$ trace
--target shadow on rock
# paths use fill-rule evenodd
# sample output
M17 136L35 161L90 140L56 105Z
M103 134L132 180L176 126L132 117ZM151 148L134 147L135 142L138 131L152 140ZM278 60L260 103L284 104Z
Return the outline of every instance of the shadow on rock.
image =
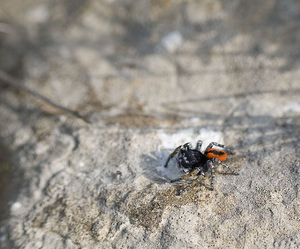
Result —
M14 201L18 198L17 197L22 186L23 176L23 171L17 167L11 151L9 147L0 139L0 192L0 237L2 238L0 241L0 248L15 248L13 242L10 237L12 237L8 231L8 221L12 211L13 211L18 207L19 203Z
M142 154L141 159L141 167L142 167L144 171L144 175L149 179L157 183L164 184L162 183L170 182L171 179L175 179L181 176L182 175L176 163L175 159L170 160L170 161L167 168L163 167L169 155L172 151L173 150L167 149L163 149L155 152L151 152L149 156L149 154Z

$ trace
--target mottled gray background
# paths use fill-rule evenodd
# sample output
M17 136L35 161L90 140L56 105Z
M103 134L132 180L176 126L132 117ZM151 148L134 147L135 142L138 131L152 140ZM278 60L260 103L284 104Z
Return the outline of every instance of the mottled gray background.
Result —
M249 248L300 248L300 159L299 137L300 133L300 2L296 0L234 0L230 1L132 0L52 0L39 1L1 0L0 5L0 68L23 84L58 103L78 112L89 120L90 124L53 107L1 80L0 92L0 248ZM227 162L241 175L216 174L216 191L210 191L204 186L197 186L180 196L174 194L184 186L176 186L166 183L166 179L180 174L174 164L168 171L161 168L169 153L182 142L194 142L200 138L208 142L213 140L233 147L237 153ZM205 177L203 183L209 183L209 177Z

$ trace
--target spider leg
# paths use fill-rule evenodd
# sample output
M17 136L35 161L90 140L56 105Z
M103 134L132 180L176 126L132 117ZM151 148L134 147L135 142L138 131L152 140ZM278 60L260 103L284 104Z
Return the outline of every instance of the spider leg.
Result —
M191 149L192 146L190 142L186 143L183 145L183 148L187 150L191 150L192 148Z
M164 166L166 168L167 167L170 160L178 153L182 146L181 145L177 147L169 156Z
M212 191L214 190L215 178L215 171L216 165L214 164L215 160L207 162L209 163L209 167L211 175L211 183L210 190ZM178 195L180 195L187 191L188 190L193 187L197 184L203 184L201 180L197 179L195 179L187 186L183 189L179 191ZM197 169L186 175L181 178L177 179L177 182L178 181L183 179L187 179L190 177L195 175L199 173L200 171L201 170ZM176 181L176 180L171 181L173 182Z
M238 173L228 165L216 158L213 158L212 161L214 163L218 163L218 166L221 166L230 170L233 175L239 175L239 173Z
M213 146L217 146L223 148L225 148L225 145L214 142L212 142L207 146L206 150L212 148Z
M235 154L232 148L226 147L225 145L214 142L212 142L207 146L206 150L210 149L214 146L220 147L225 149L227 153L228 152L230 154Z
M198 180L200 179L196 179L194 180L188 185L183 189L178 192L177 195L179 196L183 194L185 192L193 187L198 184L203 184L202 181Z
M198 140L196 146L196 150L201 151L201 147L203 143L203 141L202 140Z
M239 173L237 172L229 166L226 164L222 162L219 164L219 165L226 168L230 170L233 175L239 175Z
M184 180L186 180L191 177L197 175L200 171L199 167L198 169L197 167L196 169L187 174L182 176L182 177L175 179L171 180L170 182L172 183Z
M208 164L209 162L209 166L211 174L211 186L210 190L212 191L214 190L215 178L215 168L214 161L209 161Z

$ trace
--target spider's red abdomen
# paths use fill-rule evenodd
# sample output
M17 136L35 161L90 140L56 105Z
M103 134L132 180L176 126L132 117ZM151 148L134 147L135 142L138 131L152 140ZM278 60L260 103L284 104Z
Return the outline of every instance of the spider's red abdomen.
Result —
M206 156L210 159L215 158L219 159L221 161L225 161L227 158L227 153L224 151L219 149L211 148L205 151Z

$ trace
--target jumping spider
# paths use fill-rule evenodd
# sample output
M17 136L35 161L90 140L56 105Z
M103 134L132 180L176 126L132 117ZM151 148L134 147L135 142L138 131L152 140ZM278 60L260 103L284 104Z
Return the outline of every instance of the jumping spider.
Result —
M227 160L228 154L234 154L231 150L227 148L223 145L215 142L211 142L202 154L201 149L203 141L199 140L196 145L195 149L192 149L191 144L187 143L183 145L178 146L169 156L164 166L166 168L170 160L177 154L177 163L180 169L186 174L181 177L177 179L170 180L171 183L188 180L191 177L204 176L206 172L210 171L211 177L211 183L210 190L214 190L215 170L216 166L221 166L226 168L230 170L233 175L239 175L232 168L223 162ZM197 184L202 182L196 177L189 185L179 192L179 196L184 192ZM214 148L215 146L223 149L218 149Z

